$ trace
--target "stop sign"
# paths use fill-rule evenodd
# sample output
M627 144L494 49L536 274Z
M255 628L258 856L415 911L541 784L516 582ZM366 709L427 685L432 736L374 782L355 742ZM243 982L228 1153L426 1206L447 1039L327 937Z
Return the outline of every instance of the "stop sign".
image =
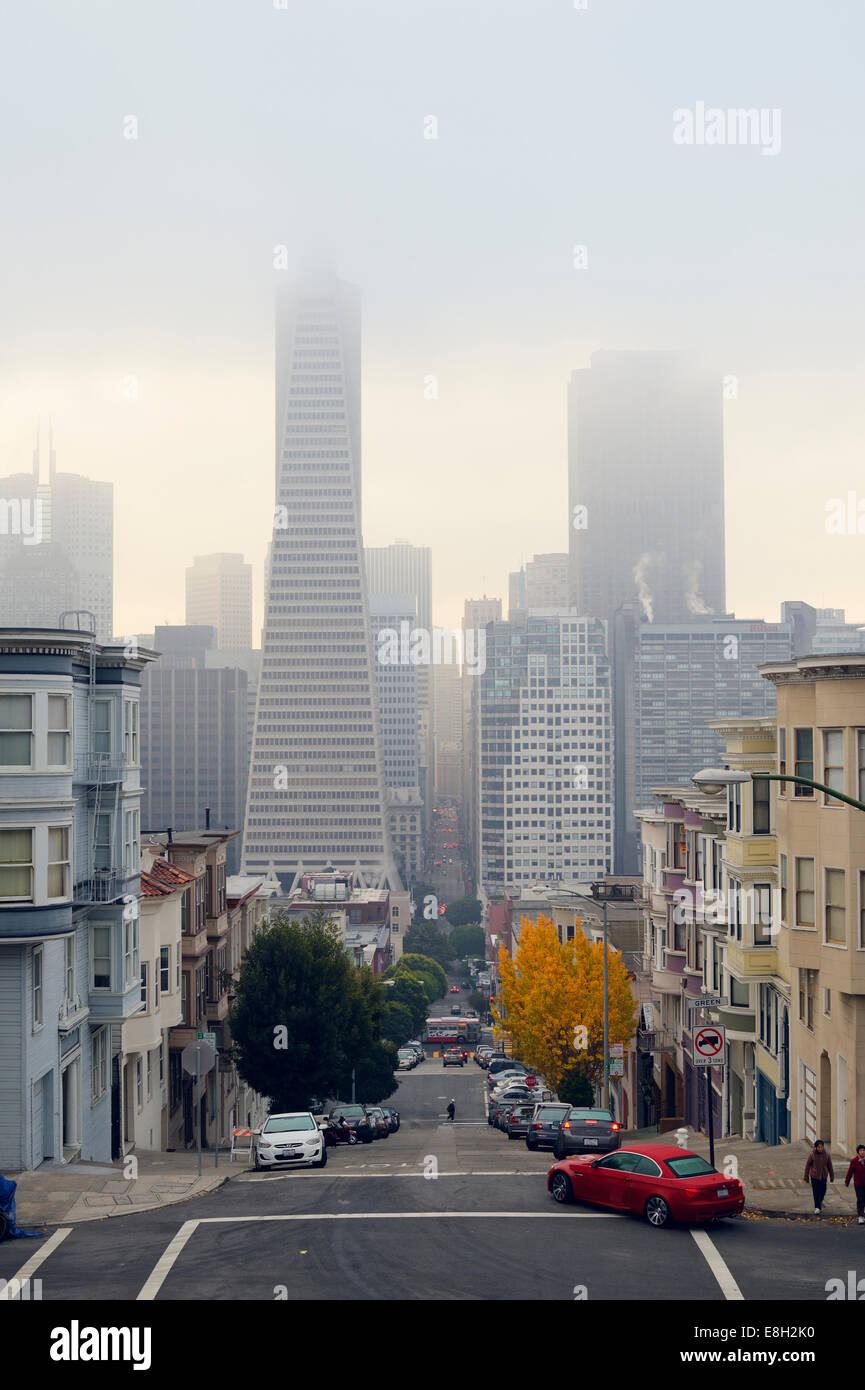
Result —
M527 1074L525 1084L530 1089L534 1088L537 1084L537 1080L536 1076Z

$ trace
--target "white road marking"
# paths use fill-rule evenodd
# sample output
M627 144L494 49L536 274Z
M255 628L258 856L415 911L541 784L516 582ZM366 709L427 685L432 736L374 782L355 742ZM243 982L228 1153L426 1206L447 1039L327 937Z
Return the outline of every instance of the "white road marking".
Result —
M464 1171L455 1170L437 1173L438 1178L449 1177L497 1176L546 1178L547 1174L545 1170L538 1170L533 1172L518 1170L472 1170ZM399 1171L386 1173L378 1172L344 1172L328 1174L333 1179L377 1178L386 1177L427 1178L423 1171ZM255 1186L268 1182L289 1180L298 1176L293 1171L256 1179ZM309 1174L309 1180L315 1181L315 1175Z
M692 1228L691 1233L698 1247L704 1256L709 1267L724 1294L725 1299L729 1301L744 1301L744 1297L727 1265L706 1231Z
M5 1285L0 1291L0 1301L12 1301L14 1292L19 1292L23 1281L29 1279L42 1264L72 1232L73 1227L57 1229L36 1253L28 1259L18 1272L7 1281Z
M230 1216L203 1218L190 1225L250 1222L354 1220L427 1219L435 1220L445 1218L469 1220L480 1219L602 1219L622 1220L625 1216L612 1212L569 1212L559 1209L541 1212L424 1211L371 1213L316 1213Z
M136 1301L153 1301L181 1252L199 1224L199 1220L192 1220L184 1223L165 1250L138 1294Z

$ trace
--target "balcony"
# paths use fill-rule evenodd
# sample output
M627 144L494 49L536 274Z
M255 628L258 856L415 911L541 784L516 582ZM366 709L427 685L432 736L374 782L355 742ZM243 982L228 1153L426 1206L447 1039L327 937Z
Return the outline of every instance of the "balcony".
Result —
M73 898L75 905L84 905L115 902L124 892L125 879L114 868L96 869L93 876L79 881L75 884Z
M655 1053L676 1053L676 1045L672 1032L668 1030L638 1030L636 1035L639 1051Z
M85 760L76 766L72 780L77 783L98 784L104 785L123 781L125 761L119 756L100 753L90 753Z
M684 985L685 952L667 949L664 954L664 965L659 967L655 962L652 969L652 981L653 987L663 993L676 994L681 993Z

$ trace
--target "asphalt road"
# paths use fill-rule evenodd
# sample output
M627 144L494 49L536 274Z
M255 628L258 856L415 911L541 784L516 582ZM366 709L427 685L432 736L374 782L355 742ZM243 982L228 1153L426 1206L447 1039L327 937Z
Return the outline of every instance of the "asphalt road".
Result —
M591 1299L824 1301L828 1281L865 1267L865 1227L743 1219L695 1232L683 1227L657 1231L634 1217L605 1213L590 1207L559 1208L546 1193L547 1154L532 1154L488 1126L484 1114L484 1074L472 1063L458 1071L429 1061L401 1078L396 1103L403 1117L399 1133L370 1145L330 1150L326 1169L258 1174L248 1169L215 1193L168 1208L63 1228L41 1241L5 1242L0 1248L0 1276L10 1280L31 1263L30 1277L42 1279L42 1300L397 1300L556 1300ZM454 1096L457 1121L447 1123L444 1106Z

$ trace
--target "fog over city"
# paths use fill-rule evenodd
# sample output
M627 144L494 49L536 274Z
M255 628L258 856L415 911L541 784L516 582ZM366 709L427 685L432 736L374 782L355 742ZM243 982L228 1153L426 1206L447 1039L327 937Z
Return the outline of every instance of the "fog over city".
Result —
M285 1303L462 1303L469 1336L481 1301L627 1302L628 1346L589 1330L593 1367L659 1376L686 1363L809 1363L824 1380L857 1331L815 1305L865 1298L865 1023L865 316L862 79L865 9L853 0L225 0L26 0L0 27L0 325L0 1301L30 1302L26 1347L38 1364L118 1360L142 1371L236 1375L285 1341ZM191 1303L245 1303L193 1343Z

